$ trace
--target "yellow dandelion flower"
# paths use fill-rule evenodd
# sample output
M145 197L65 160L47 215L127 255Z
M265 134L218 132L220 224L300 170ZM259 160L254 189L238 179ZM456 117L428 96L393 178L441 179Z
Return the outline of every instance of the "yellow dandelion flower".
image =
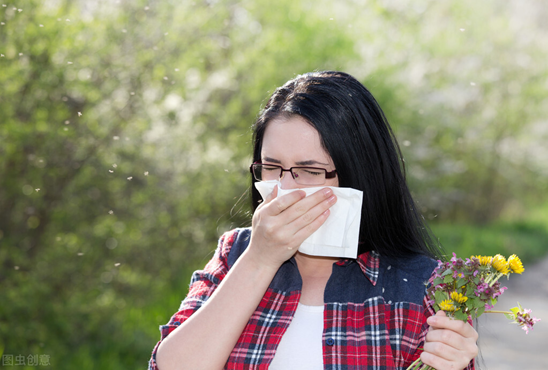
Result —
M477 255L479 256L474 256L479 260L480 264L480 265L485 266L490 265L493 258L494 257L488 256L481 256Z
M452 300L460 304L466 302L468 298L461 293L456 292L452 292L450 296Z
M453 301L448 299L449 300L445 300L440 303L439 304L440 309L444 311L448 311L451 312L456 311L456 308Z
M510 272L508 264L508 263L503 255L498 254L493 257L493 258L491 262L492 267L499 272L503 274L507 274Z
M508 264L511 271L511 272L515 273L520 274L524 271L524 268L522 263L520 259L517 255L513 254L508 259Z

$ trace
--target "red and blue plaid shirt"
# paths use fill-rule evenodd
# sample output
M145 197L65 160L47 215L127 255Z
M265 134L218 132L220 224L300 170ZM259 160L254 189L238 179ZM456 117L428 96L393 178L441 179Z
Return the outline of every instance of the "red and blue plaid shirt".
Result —
M406 369L420 354L428 328L426 319L435 313L425 297L426 284L437 264L433 259L419 255L402 259L382 257L373 252L366 252L353 259L343 259L334 264L332 275L327 284L324 295L323 361L325 370L392 369ZM278 346L296 311L301 293L302 282L295 260L291 259L281 266L257 308L246 326L225 365L228 370L268 369ZM223 234L214 256L204 269L193 274L188 295L182 302L179 310L166 325L160 327L162 340L201 307L213 293L237 259L249 244L251 229L237 229ZM155 358L160 341L154 349L148 370L158 370ZM474 369L473 360L466 369Z

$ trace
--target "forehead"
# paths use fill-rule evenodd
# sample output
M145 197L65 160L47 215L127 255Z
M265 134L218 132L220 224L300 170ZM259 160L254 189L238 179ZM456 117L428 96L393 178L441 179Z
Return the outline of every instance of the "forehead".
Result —
M312 160L321 161L325 163L332 163L331 159L329 155L322 146L320 137L318 131L304 119L299 116L293 116L289 118L275 119L268 123L264 134L261 153L262 158L266 156L285 162L292 162Z

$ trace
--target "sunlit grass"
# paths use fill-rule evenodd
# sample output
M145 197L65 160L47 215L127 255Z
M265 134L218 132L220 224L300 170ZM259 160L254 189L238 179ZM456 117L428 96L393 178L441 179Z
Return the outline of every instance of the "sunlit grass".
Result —
M454 252L460 257L464 258L473 255L494 255L498 253L508 256L515 253L525 262L533 262L548 254L548 203L532 210L527 218L514 221L499 221L483 226L468 224L440 223L432 223L430 227L439 240L449 256Z

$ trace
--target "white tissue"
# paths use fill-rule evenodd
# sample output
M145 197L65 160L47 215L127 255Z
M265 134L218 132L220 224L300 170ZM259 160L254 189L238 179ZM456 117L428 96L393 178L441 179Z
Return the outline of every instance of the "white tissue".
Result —
M322 226L301 244L299 251L308 255L349 258L357 258L363 192L352 188L329 187L337 197L337 201L330 209L330 215ZM298 189L281 189L281 185L279 181L264 181L255 183L256 188L264 200L271 193L276 185L278 185L278 197L297 190L302 190L306 192L307 196L312 194L321 189L327 188L326 186Z

